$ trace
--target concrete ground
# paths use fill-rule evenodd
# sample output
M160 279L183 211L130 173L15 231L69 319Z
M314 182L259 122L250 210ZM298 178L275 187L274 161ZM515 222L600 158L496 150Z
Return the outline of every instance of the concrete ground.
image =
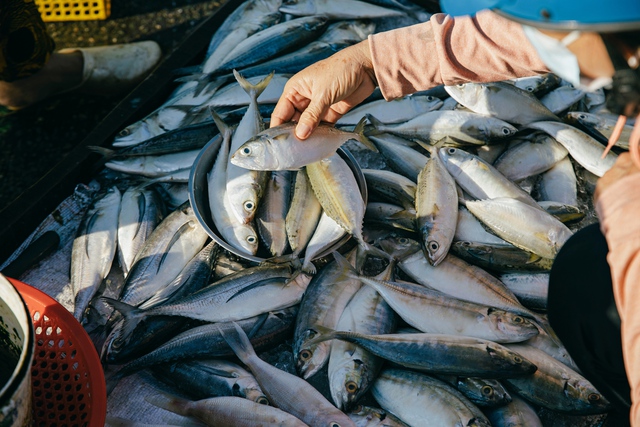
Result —
M115 106L126 94L110 98L69 93L49 99L39 104L9 115L0 115L0 211L39 179L83 139ZM84 47L123 43L140 40L154 40L159 43L165 56L178 46L195 26L218 9L226 0L213 1L201 0L111 0L112 14L106 21L81 21L54 23L47 23L47 29L55 41L57 49L72 47Z

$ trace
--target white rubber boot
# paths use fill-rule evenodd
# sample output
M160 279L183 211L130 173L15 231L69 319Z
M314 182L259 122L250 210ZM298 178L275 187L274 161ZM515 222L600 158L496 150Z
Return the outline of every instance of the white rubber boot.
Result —
M145 77L158 62L161 57L161 51L159 45L153 41L138 42L106 46L83 48L69 48L60 50L59 53L81 52L84 60L83 75L83 81L76 89L87 93L108 95L119 93L131 88Z

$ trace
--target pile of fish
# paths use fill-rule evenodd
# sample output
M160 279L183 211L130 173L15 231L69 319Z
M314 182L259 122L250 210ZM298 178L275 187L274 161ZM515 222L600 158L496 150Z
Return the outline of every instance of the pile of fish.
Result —
M559 249L575 230L594 221L589 184L611 167L617 155L601 155L616 118L604 109L604 91L584 92L550 74L501 82L440 87L386 103L377 93L342 118L335 127L323 125L304 143L294 138L292 123L269 129L265 121L290 74L395 22L402 26L428 19L429 13L406 1L300 1L248 0L236 9L214 35L203 65L184 70L180 85L162 107L121 132L110 149L94 148L108 157L102 187L85 216L73 246L71 281L76 297L75 315L90 330L107 370L110 390L128 375L145 370L159 390L150 403L210 425L383 426L532 426L541 425L539 411L585 416L606 413L610 404L580 373L545 318L548 272ZM229 254L207 235L188 201L186 183L200 149L214 145L217 152L206 186L213 229L237 251ZM368 192L362 191L340 149L346 143L362 169ZM282 342L294 361L285 371L255 355L276 351L282 356ZM353 243L321 259L316 257L348 233ZM257 265L241 258L259 251L271 259ZM102 281L116 268L122 280ZM624 134L614 151L626 148Z

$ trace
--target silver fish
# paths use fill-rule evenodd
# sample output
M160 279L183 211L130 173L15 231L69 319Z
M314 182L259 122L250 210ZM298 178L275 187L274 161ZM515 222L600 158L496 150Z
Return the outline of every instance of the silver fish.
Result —
M141 156L122 159L113 159L105 163L105 167L116 171L148 177L159 177L180 171L186 170L190 170L200 150L191 150L184 152L167 154L156 156Z
M357 107L351 110L340 118L335 124L339 126L350 125L356 125L365 115L370 114L378 118L384 123L389 124L405 122L420 114L439 109L443 105L440 99L427 95L410 95L390 101L382 100L374 101Z
M506 244L507 242L492 233L487 232L481 222L463 206L459 206L458 211L458 218L454 237L454 241L468 241L477 243Z
M406 145L406 140L390 133L383 133L378 135L372 135L368 138L374 143L389 165L395 172L406 177L415 183L420 172L428 161L429 158L415 149Z
M541 122L531 123L528 127L546 132L566 148L573 159L590 172L600 177L613 166L617 158L616 153L608 152L604 159L601 158L605 147L587 134L570 125L557 122L539 121Z
M239 167L254 170L295 170L307 165L327 158L335 154L336 150L348 140L355 139L366 145L372 150L377 151L375 147L371 145L363 134L364 126L363 119L353 132L345 132L327 124L320 124L308 139L302 141L295 136L294 131L296 123L290 122L266 130L249 139L231 155L231 163Z
M429 420L430 424L436 426L460 426L489 427L490 423L478 408L451 386L441 381L420 373L397 369L385 369L377 379L372 389L373 396L384 409L396 415L403 421L412 426L426 425L424 420Z
M568 110L571 106L583 99L586 93L585 91L575 88L571 85L565 85L557 88L540 98L540 102L552 112L555 114L559 114L564 111Z
M573 206L578 206L577 180L574 168L570 159L566 157L555 165L549 170L542 174L538 185L538 189L541 200L552 201Z
M367 169L361 169L364 175L366 180L369 193L373 195L377 195L387 202L398 204L408 209L412 209L415 207L416 193L416 183L401 175L387 170Z
M327 0L285 0L279 10L284 13L287 13L296 16L306 16L320 14L335 20L342 19L353 19L376 18L403 15L403 11L385 8L373 5L369 3L356 0L343 0L340 4Z
M125 277L126 277L138 253L143 246L148 237L160 221L163 215L163 207L156 191L147 188L131 187L125 191L122 197L122 202L119 215L118 224L118 257Z
M525 141L512 147L506 151L494 162L493 166L500 172L509 179L513 181L519 181L528 177L539 174L548 170L561 160L568 155L568 151L560 144L551 138L545 135L545 137L538 138L533 141Z
M506 273L500 275L500 279L518 298L524 306L534 309L541 310L546 310L547 306L549 278L549 273Z
M355 422L357 427L408 427L408 425L400 420L391 413L378 408L369 407L367 406L359 405L347 415Z
M316 268L312 261L343 238L347 233L337 222L324 212L322 212L316 228L305 250L305 254L303 263L302 270L310 274L315 274Z
M146 397L147 401L159 407L178 414L196 418L209 426L222 427L253 427L261 425L274 425L290 427L303 427L308 426L304 422L282 410L271 406L260 404L244 398L232 396L215 397L193 401L163 394L154 394Z
M617 120L611 117L603 115L589 113L581 111L574 111L566 114L566 119L571 123L578 123L588 128L590 128L598 132L608 139L611 137L614 128L616 124ZM621 135L615 145L622 148L627 149L629 148L629 140L633 127L634 126L627 124L624 125Z
M234 323L235 331L229 329L220 331L228 344L245 365L247 365L258 381L261 387L271 402L281 409L297 417L312 427L355 427L355 425L345 414L338 410L328 401L312 386L302 379L279 369L269 364L258 357L244 331Z
M534 408L516 395L514 395L511 402L503 406L489 409L487 413L489 419L494 427L544 427Z
M511 84L503 82L494 82L492 83L468 83L445 87L448 93L461 104L473 111L480 114L490 116L515 124L524 125L543 120L558 120L557 116L542 104L534 95Z
M304 170L298 170L296 174L294 189L289 209L286 215L285 222L285 229L287 234L287 238L294 255L299 255L306 248L316 229L322 213L322 208L313 191Z
M72 250L70 272L70 283L75 299L74 316L78 321L82 321L86 309L101 283L110 271L116 251L117 242L118 217L121 201L121 194L117 187L113 186L94 199L89 209L85 214L73 243Z
M285 219L288 211L291 191L290 171L274 171L269 173L268 179L262 201L258 209L256 219L256 224L259 234L272 255L277 256L282 256L288 247L288 238L285 225Z
M437 375L436 377L452 385L473 403L478 406L488 408L502 406L512 401L512 397L505 388L499 381L493 379L479 378L466 378L462 377Z

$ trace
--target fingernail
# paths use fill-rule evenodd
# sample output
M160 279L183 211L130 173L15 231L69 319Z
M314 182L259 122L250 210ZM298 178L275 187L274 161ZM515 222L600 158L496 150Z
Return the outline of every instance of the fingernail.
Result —
M311 132L311 129L307 124L303 123L299 123L296 127L296 136L300 139L304 139L308 137Z

